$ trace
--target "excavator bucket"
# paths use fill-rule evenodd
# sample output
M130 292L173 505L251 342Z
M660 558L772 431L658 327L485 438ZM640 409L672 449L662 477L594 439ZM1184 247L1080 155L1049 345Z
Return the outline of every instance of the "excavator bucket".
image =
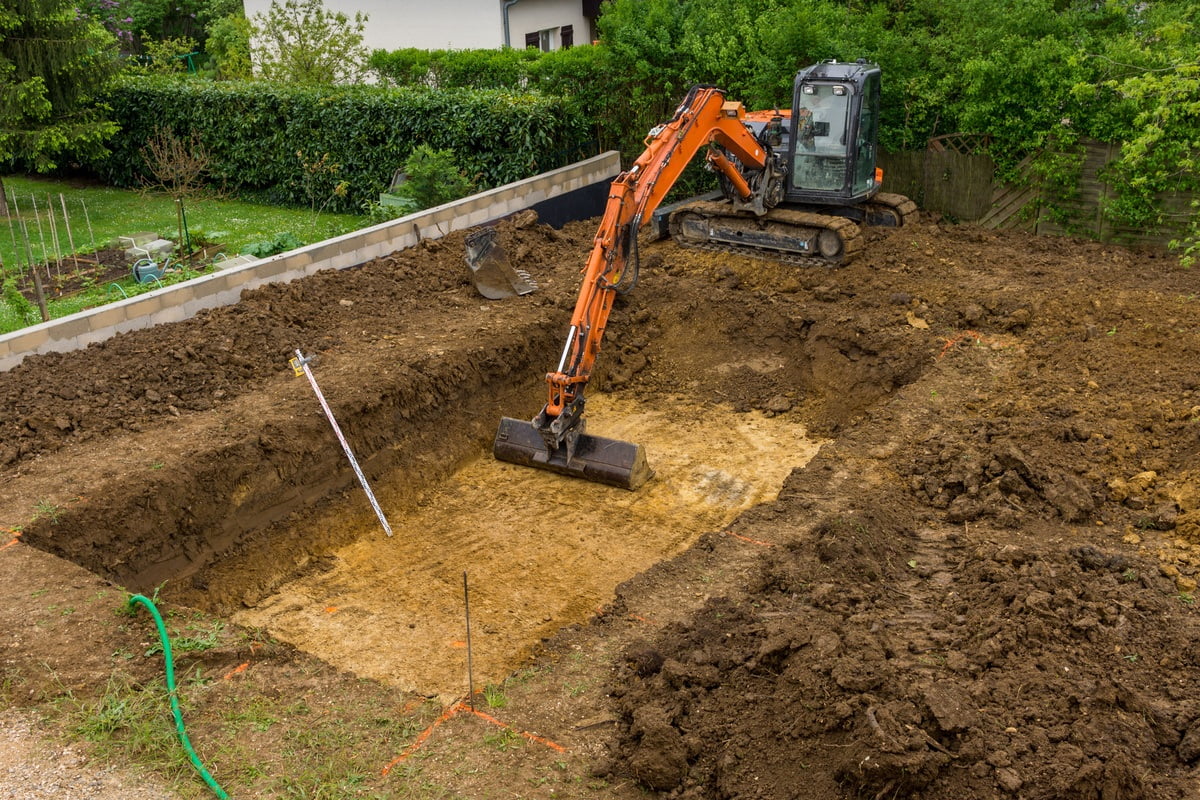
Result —
M497 240L497 230L489 225L466 236L466 259L474 285L483 297L490 299L499 299L532 293L538 288L536 281L526 271L512 267L504 249Z
M549 450L533 422L505 417L501 421L494 441L493 454L498 460L547 470L629 490L636 490L653 475L646 459L645 451L642 445L580 433L573 456L568 459L564 448Z

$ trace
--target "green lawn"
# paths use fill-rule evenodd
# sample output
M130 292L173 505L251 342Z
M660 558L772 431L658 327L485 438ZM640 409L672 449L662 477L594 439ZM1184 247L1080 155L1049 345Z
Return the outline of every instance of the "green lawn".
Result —
M119 236L149 231L171 240L179 239L175 203L169 196L97 186L82 187L65 182L19 176L4 176L3 181L11 202L14 197L27 227L36 262L42 260L43 245L50 256L54 251L47 206L53 204L60 249L65 255L73 238L76 252L86 255L96 247L115 243ZM251 243L272 239L280 233L290 232L306 245L366 226L370 221L364 216L326 213L315 215L309 210L260 205L236 200L203 199L186 202L185 209L190 236L225 245L232 256ZM28 261L24 253L18 257L19 231L0 219L0 257L6 267ZM69 238L63 223L62 200L66 201L71 233ZM33 209L35 202L41 219L41 233Z
M175 203L169 196L20 176L5 176L3 180L13 216L7 220L0 219L0 251L5 277L25 272L30 261L21 230L23 221L35 263L56 262L55 238L59 256L76 253L86 257L96 249L117 245L118 237L147 232L179 242L179 229ZM199 242L224 245L225 253L233 257L251 245L289 234L304 245L365 227L371 221L365 216L323 213L223 199L198 199L185 203L186 223L194 251ZM54 319L201 274L187 270L164 276L163 281L139 285L131 277L90 287L48 300L48 311ZM0 295L0 335L42 321L39 314L10 290L8 300ZM53 229L48 209L54 208Z

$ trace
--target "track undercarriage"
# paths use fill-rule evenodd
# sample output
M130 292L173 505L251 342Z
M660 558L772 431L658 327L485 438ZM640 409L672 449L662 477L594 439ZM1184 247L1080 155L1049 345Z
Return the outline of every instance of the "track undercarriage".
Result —
M672 238L683 245L705 249L726 251L801 264L819 262L831 265L848 263L862 251L864 244L862 226L898 227L915 222L918 213L915 203L903 195L879 193L868 203L847 209L814 207L780 206L759 217L736 213L727 201L700 201L682 206L669 215L669 230Z

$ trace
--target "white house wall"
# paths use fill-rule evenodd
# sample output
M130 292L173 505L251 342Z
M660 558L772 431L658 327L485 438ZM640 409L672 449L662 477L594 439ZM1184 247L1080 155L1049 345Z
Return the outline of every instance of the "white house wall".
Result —
M589 44L589 21L582 15L582 1L565 2L561 0L519 0L508 9L510 28L510 46L517 48L525 47L525 34L548 29L558 30L565 25L573 25L574 37L574 45ZM553 49L558 49L561 43L555 38Z
M369 16L364 31L364 43L368 50L380 49L391 50L409 47L428 49L489 49L502 47L503 39L500 0L439 0L433 3L414 0L323 0L327 10L345 12L351 19L358 11ZM243 0L247 17L267 13L271 0ZM523 46L523 38L513 46Z
M391 50L408 47L427 49L451 49L498 48L504 45L503 0L439 0L433 3L414 0L323 0L327 10L343 12L351 17L359 11L369 16L364 31L364 43L369 50L380 49ZM558 30L565 25L573 25L575 44L589 44L589 21L583 16L581 0L519 0L508 6L510 45L517 48L525 47L525 34L548 29ZM243 0L247 17L266 13L272 0ZM555 34L554 47L560 46Z

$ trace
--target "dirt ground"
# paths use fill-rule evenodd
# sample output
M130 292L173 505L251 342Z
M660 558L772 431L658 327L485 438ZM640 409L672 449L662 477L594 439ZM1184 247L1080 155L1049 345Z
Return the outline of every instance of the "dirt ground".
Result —
M346 271L248 292L239 305L67 354L35 357L0 377L0 529L0 615L5 633L0 699L18 719L41 718L45 736L76 743L103 769L150 765L184 797L201 796L185 762L133 735L132 700L154 698L162 667L147 618L122 614L122 589L159 594L175 639L191 738L232 797L641 797L646 790L673 798L1185 798L1200 795L1200 717L1194 596L1200 553L1200 301L1195 276L1162 253L925 221L899 231L871 233L865 255L843 268L804 267L646 242L638 288L618 302L596 377L589 431L646 442L657 477L635 494L493 462L487 452L500 415L531 417L543 401L542 375L557 358L595 222L554 230L526 219L501 226L502 243L542 287L530 296L485 302L468 283L461 233ZM307 386L286 364L297 348L319 357L313 369L397 533L384 538ZM466 708L463 573L471 575L475 707Z

